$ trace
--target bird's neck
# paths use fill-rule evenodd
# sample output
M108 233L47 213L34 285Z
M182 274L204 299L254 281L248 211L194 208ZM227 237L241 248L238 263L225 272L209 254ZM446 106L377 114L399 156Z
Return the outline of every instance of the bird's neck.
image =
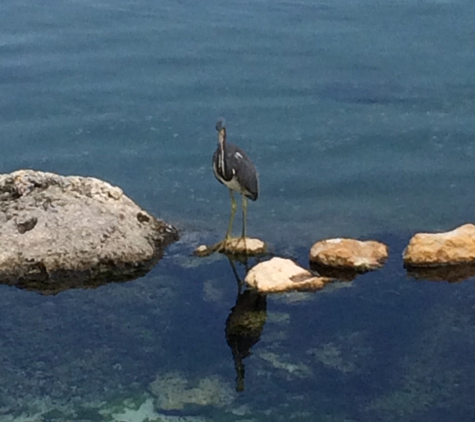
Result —
M218 136L218 141L220 145L224 145L226 141L226 133L225 129L223 129L219 131Z
M223 156L224 154L224 152L226 140L226 133L224 129L222 129L218 134L218 142L220 151Z

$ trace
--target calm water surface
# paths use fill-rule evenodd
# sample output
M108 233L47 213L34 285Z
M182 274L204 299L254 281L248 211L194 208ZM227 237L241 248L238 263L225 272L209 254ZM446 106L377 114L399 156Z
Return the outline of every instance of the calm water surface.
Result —
M119 186L143 207L182 228L183 237L149 275L132 283L110 284L95 290L72 290L52 297L0 286L0 421L289 421L473 421L475 321L473 279L457 284L416 280L402 270L400 255L412 232L446 230L474 219L475 51L475 2L468 0L200 1L55 0L34 2L8 0L2 3L0 17L0 166L3 173L23 168L98 177ZM226 231L230 196L213 178L209 162L216 144L215 121L223 115L227 119L229 139L246 149L260 172L261 198L249 206L249 232L270 242L275 253L298 259L303 266L312 241L331 236L377 237L391 245L391 259L383 270L362 276L351 283L338 283L319 293L271 297L239 296L235 273L225 256L198 260L189 256L196 244L215 241ZM237 394L232 348L237 331L246 353L244 391ZM250 332L232 330L234 315L247 306L252 308ZM236 263L241 278L246 269Z

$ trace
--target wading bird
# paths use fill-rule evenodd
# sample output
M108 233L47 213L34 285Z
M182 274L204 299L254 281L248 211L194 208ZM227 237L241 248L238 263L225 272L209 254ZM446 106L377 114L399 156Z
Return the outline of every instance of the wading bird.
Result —
M231 200L231 214L229 223L225 238L223 242L223 248L225 248L227 241L231 238L231 234L236 208L236 202L233 193L235 191L242 194L242 208L243 224L241 237L245 243L246 231L247 203L247 198L253 201L257 200L258 196L258 179L257 172L253 164L245 152L237 146L226 141L226 128L223 120L219 120L216 125L216 129L218 132L218 146L213 156L213 168L214 174L218 181L229 188Z

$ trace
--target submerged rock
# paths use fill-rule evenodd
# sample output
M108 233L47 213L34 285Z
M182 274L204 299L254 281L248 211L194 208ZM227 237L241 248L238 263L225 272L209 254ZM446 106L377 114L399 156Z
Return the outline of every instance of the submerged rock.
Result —
M219 376L214 375L197 379L187 379L182 373L176 372L170 372L160 375L150 384L149 388L152 394L156 397L155 402L157 408L161 410L171 411L184 409L188 405L207 406L221 408L229 405L235 400L236 396L234 392L228 383L223 381Z
M374 241L361 241L354 239L336 238L338 239L329 239L320 241L314 244L311 249L309 258L312 265L319 265L325 267L343 270L353 270L359 272L364 272L376 269L382 267L388 258L388 247L380 242Z
M313 374L312 368L304 363L300 362L290 362L287 357L280 356L279 354L264 350L257 353L260 358L269 364L275 369L279 370L280 374L278 375L289 381L297 379L303 379L311 377Z
M157 413L154 407L154 403L152 398L148 398L137 408L129 408L125 406L121 412L113 413L109 416L113 421L122 422L129 422L162 421L161 415ZM105 417L110 415L104 414ZM131 403L132 405L135 403Z
M0 282L47 293L54 293L72 287L82 287L99 285L111 280L123 280L135 278L149 271L162 255L165 246L178 238L176 228L156 218L139 207L118 188L100 180L88 177L63 176L30 170L20 170L0 177Z
M295 291L313 291L322 289L325 285L334 279L323 277L316 277L309 271L299 266L289 259L275 257L268 261L260 263L250 269L246 276L245 281L248 285L262 293L271 293Z
M419 233L413 236L410 241L403 254L404 264L408 267L418 267L462 264L475 263L475 226L471 224L466 224L448 232L440 233Z

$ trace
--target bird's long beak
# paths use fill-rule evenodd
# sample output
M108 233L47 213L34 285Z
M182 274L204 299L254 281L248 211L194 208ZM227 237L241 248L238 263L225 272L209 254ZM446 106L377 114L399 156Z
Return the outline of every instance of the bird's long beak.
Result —
M221 145L225 143L226 139L226 130L223 126L218 132L218 141Z

